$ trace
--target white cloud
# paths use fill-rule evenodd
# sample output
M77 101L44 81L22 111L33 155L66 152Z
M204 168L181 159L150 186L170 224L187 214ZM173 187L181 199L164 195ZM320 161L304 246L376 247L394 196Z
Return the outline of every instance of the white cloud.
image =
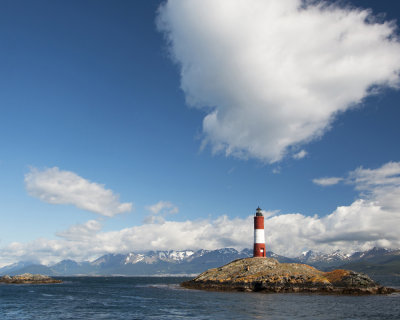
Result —
M313 183L319 185L324 186L328 186L335 185L342 181L344 179L340 177L323 177L325 178L312 179Z
M384 187L400 187L400 162L390 162L377 169L365 169L360 167L350 173L349 176L348 181L356 185L357 190L368 190L373 191L377 186Z
M324 232L313 239L318 243L324 243L341 247L345 246L346 244L362 246L380 246L384 243L394 247L400 247L400 237L398 231L398 226L400 222L400 213L397 207L397 211L386 210L372 200L358 199L349 206L338 207L332 214L322 219L324 226Z
M150 250L195 249L211 249L225 247L248 247L252 245L253 230L252 217L241 219L229 219L226 215L213 220L206 219L200 220L179 222L175 221L167 221L157 224L145 224L116 231L102 232L97 229L99 224L95 223L91 227L92 221L80 226L76 225L64 232L57 233L61 239L52 240L40 239L27 243L12 243L0 249L0 265L22 260L38 260L43 263L48 263L65 259L74 259L79 260L92 259L106 253L124 252ZM90 236L86 236L89 232Z
M273 216L278 215L280 211L278 210L270 210L272 211L261 210L262 213L265 218L266 219Z
M349 172L346 178L338 177L328 177L313 179L313 183L325 186L337 184L342 181L346 183L355 185L356 190L375 193L385 188L395 188L400 187L400 162L389 162L376 169L365 169L360 167L353 171Z
M179 208L172 203L167 201L159 201L158 203L148 206L146 206L146 211L147 209L150 213L151 214L147 216L144 221L146 223L161 223L165 222L165 217L168 215L172 214L176 214L179 212Z
M173 59L180 65L181 85L189 105L204 109L207 113L203 121L204 141L212 146L213 151L244 158L252 157L271 162L278 161L295 147L321 136L329 128L337 114L350 108L372 93L378 92L381 86L397 87L399 82L400 56L400 45L395 34L395 22L376 23L370 11L346 7L342 8L324 1L313 1L307 6L300 0L261 1L257 0L169 0L160 6L157 27L165 34Z
M376 169L365 169L361 167L349 173L346 178L325 178L312 180L318 180L320 185L329 185L329 182L337 183L342 180L347 183L355 185L355 189L362 192L359 199L354 202L349 206L342 206L337 208L332 214L322 219L325 229L324 234L314 239L316 242L333 244L331 243L336 243L340 246L350 242L365 246L377 245L378 246L389 246L400 247L400 235L397 228L400 224L400 162L390 162Z
M300 213L280 214L276 211L264 211L265 217L266 244L268 249L282 255L297 256L303 251L311 249L328 252L339 249L348 252L367 249L377 246L400 248L400 234L397 229L400 224L400 182L400 162L393 162L376 169L367 169L359 168L349 174L357 189L364 190L368 188L368 192L348 206L341 206L325 217L309 216ZM21 260L40 260L43 264L69 258L80 260L95 258L106 253L152 250L189 249L213 249L225 247L234 247L238 249L253 247L253 215L243 218L230 218L224 215L216 219L206 219L180 222L167 220L157 224L145 224L116 231L102 232L100 222L92 220L82 225L76 225L63 232L59 232L56 240L39 239L28 243L12 243L0 248L0 265ZM161 213L160 205L153 207L154 212Z
M371 199L386 210L394 211L400 212L400 162L390 162L377 169L365 169L361 167L350 173L348 177L347 182L355 185L356 189L361 191L365 196Z
M308 152L303 149L304 150L299 151L299 152L294 154L293 157L295 159L301 159L305 157L308 153Z
M179 212L179 208L170 202L166 201L159 201L158 203L146 207L147 210L154 214L158 214L162 211L165 211L170 214L175 214Z
M132 209L132 203L119 203L119 196L114 194L111 190L107 189L103 185L89 181L79 176L73 172L67 171L63 171L56 167L52 167L41 171L33 167L25 176L25 186L28 194L45 202L53 204L71 204L81 209L87 210L95 213L110 217L120 213L127 212Z
M273 174L280 174L281 172L281 167L279 166L277 167L275 167L272 171Z
M68 229L64 231L56 233L57 236L67 239L67 240L80 241L91 238L94 236L96 236L97 232L101 230L101 224L99 221L95 220L90 220L83 224L77 224L72 226Z

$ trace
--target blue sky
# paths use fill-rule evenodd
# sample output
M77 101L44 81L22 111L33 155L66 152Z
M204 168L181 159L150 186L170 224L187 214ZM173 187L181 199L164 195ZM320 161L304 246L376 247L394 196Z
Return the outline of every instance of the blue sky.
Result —
M400 5L392 1L346 1L347 6L316 7L312 4L302 11L294 10L300 1L285 0L275 7L270 2L212 1L198 2L167 1L160 9L161 1L2 1L0 5L1 68L0 85L0 265L18 260L37 259L44 263L64 258L87 259L107 252L158 249L210 249L226 246L242 248L252 246L251 216L258 205L264 209L269 222L266 229L267 247L281 254L293 255L306 249L330 250L339 249L356 250L376 245L399 247L400 239L392 228L400 219L400 206L395 199L399 193L400 127L399 91L400 47L395 26L400 15ZM337 177L329 185L319 178ZM368 24L362 13L372 9ZM285 232L294 237L290 244Z

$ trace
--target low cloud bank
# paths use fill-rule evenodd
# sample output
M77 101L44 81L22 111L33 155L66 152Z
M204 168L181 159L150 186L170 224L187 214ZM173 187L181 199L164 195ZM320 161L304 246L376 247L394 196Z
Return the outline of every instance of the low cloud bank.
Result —
M377 169L369 169L359 168L349 173L345 183L353 183L355 188L361 192L360 197L348 206L341 206L325 217L309 216L300 213L280 214L275 211L264 211L267 249L286 256L298 256L302 251L313 249L328 252L338 249L348 252L368 249L374 246L391 247L396 248L400 247L400 234L398 230L400 221L400 162L390 162ZM39 239L26 243L12 243L0 249L1 265L22 260L38 260L43 263L47 263L67 259L85 260L95 258L106 253L153 250L210 249L229 247L240 249L252 247L253 241L253 216L242 218L232 218L225 215L213 219L190 220L181 222L162 219L150 223L114 231L102 232L100 222L92 220L80 225L75 225L64 231L57 234L58 240ZM147 208L150 212L159 213L163 210L178 211L177 207L168 202L161 202Z

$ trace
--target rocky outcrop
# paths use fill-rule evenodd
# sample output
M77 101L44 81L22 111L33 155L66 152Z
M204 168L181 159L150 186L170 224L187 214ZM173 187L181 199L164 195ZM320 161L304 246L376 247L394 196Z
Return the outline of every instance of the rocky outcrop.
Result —
M270 258L246 258L236 260L222 267L208 270L191 280L182 283L181 286L188 288L227 291L246 291L269 292L298 292L321 293L344 294L388 294L396 291L395 289L384 287L377 284L366 275L347 270L336 270L329 272L323 272L313 267L304 264L292 263L279 263L276 259Z
M61 280L57 280L47 276L36 274L24 273L26 274L11 276L6 275L0 278L0 283L15 284L45 284L58 283L62 283L62 281Z

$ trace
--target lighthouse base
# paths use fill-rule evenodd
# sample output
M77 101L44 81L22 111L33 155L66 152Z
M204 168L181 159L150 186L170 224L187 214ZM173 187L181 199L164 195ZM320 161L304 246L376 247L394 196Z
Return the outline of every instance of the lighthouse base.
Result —
M253 257L266 257L265 243L255 243L254 246L253 253Z

